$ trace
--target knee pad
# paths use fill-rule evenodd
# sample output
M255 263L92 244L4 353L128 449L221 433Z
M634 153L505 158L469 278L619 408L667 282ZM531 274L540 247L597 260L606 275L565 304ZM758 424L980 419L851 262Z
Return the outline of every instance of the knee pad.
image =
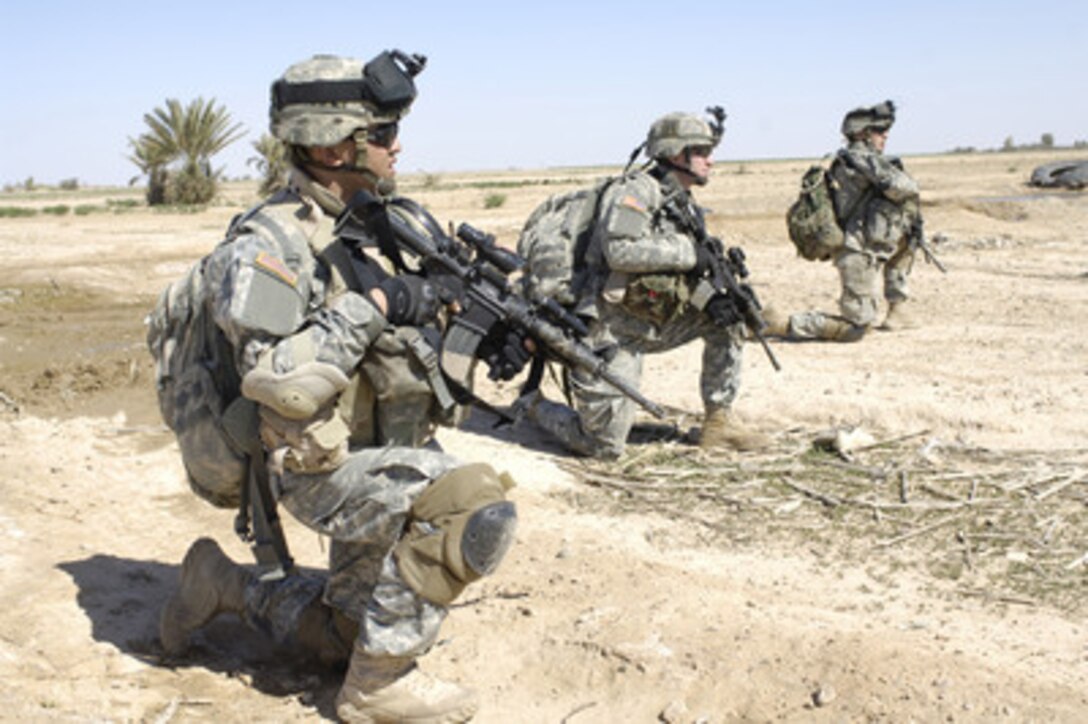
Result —
M495 570L513 541L517 518L514 504L505 499L505 493L514 483L507 474L499 475L487 464L470 464L439 477L413 504L408 532L393 551L404 582L423 598L440 605L447 605L457 597L467 584Z

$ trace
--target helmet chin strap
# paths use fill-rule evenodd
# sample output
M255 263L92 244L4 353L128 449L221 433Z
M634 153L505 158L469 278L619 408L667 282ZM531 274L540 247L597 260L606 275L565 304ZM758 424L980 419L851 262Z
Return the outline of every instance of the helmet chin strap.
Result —
M694 185L703 186L709 182L707 176L701 176L692 171L689 167L681 166L675 163L671 159L661 158L656 159L657 164L666 169L686 176L691 179ZM685 157L690 158L688 149L684 149Z

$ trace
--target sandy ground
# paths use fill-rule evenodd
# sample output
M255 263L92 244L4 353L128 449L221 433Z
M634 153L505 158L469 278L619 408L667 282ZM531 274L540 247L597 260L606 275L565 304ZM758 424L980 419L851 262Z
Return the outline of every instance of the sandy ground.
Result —
M443 431L442 444L465 459L497 462L515 475L521 521L516 545L497 574L466 591L424 667L478 688L482 699L481 722L967 721L1083 721L1088 705L1088 648L1082 606L1058 608L1033 599L954 595L918 567L895 568L881 549L841 559L814 545L778 545L764 537L730 546L704 536L689 520L651 511L610 511L607 494L588 487L562 454L527 431L499 435L478 418L465 429ZM141 321L157 292L215 242L230 217L249 203L251 188L237 185L222 204L192 215L146 210L0 220L0 660L0 721L281 721L331 718L338 675L293 662L229 616L206 628L184 660L163 660L156 636L157 611L174 585L184 550L199 535L213 535L237 561L250 558L232 531L232 512L213 509L188 493L172 438L157 418ZM859 426L879 440L920 433L927 444L971 445L998 452L1041 451L1056 461L1084 458L1088 377L1088 195L1027 189L1031 168L1052 160L1088 157L1084 151L921 157L906 160L922 185L927 227L950 273L919 263L912 278L918 329L874 334L855 345L773 343L784 370L776 374L756 345L747 350L738 413L777 439L802 440L832 426ZM786 239L782 216L809 161L722 163L700 200L712 209L711 230L746 249L758 294L779 309L834 308L838 280L830 266L800 261ZM490 188L481 176L405 180L404 189L443 219L471 222L511 244L530 209L548 194L589 178L584 170L502 174L495 180L533 182ZM648 361L643 391L674 409L678 426L690 425L698 412L698 344ZM319 568L324 542L289 520L286 527L297 560ZM100 204L132 193L106 190L70 200L5 194L0 205ZM1082 467L1059 493L1067 505L1084 506L1087 480ZM509 402L513 387L483 389L495 402ZM485 210L484 196L505 193L504 205ZM1081 528L1073 537L1084 554L1088 541Z

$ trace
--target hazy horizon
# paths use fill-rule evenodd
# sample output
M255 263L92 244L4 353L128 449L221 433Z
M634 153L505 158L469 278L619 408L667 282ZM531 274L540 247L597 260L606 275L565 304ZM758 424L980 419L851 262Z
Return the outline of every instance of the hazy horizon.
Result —
M44 0L7 8L5 45L0 50L9 111L1 115L0 184L55 184L74 177L83 185L124 185L140 171L127 158L129 139L145 131L143 116L173 97L186 104L198 97L217 100L245 130L245 136L212 159L231 178L258 175L247 160L257 155L251 144L267 129L268 86L288 65L323 51L368 59L388 47L428 55L428 66L417 79L420 97L402 126L401 174L548 169L623 165L654 119L674 109L700 113L707 105L723 105L729 114L718 163L819 157L839 147L841 116L851 108L894 98L900 111L887 150L898 155L939 154L966 147L997 151L1010 136L1017 145L1037 143L1049 133L1058 147L1088 139L1088 103L1080 74L1088 62L1088 5L1071 1L942 3L922 0L901 8L850 1L826 8L793 0L758 4L696 0L675 8L647 2L576 3L565 0L530 7L496 2L434 3L366 8L321 31L313 10L296 18L297 6L282 2L218 4L197 0L177 9L122 0L92 4L61 0ZM299 28L316 28L312 38Z

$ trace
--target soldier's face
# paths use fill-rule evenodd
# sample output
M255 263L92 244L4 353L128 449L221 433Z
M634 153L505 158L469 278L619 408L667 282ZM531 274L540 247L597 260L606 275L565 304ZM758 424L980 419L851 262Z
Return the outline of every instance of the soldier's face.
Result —
M391 180L395 178L396 171L395 166L397 154L402 150L399 138L395 138L388 146L367 142L366 161L366 167L380 179Z
M712 159L713 147L709 146L697 146L689 147L684 151L670 159L673 164L681 168L687 169L691 176L684 174L679 174L679 182L687 188L693 185L705 185L709 179L713 163Z
M887 141L889 131L886 129L883 130L871 129L868 132L870 145L877 151L883 152Z

